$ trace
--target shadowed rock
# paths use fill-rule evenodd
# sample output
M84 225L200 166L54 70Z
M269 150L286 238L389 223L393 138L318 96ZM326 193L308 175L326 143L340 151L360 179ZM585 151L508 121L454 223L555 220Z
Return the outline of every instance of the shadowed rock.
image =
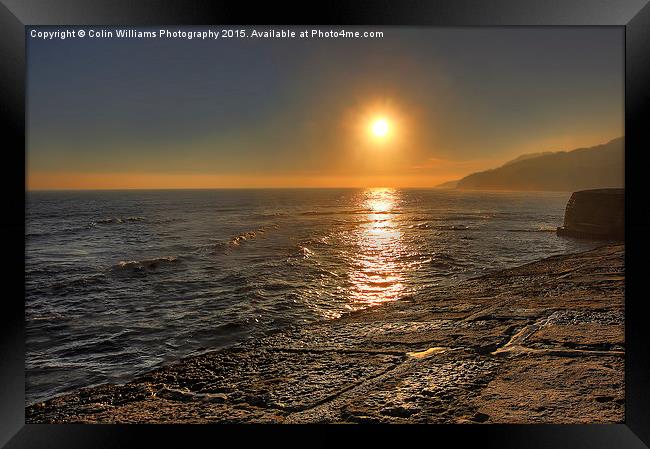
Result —
M595 189L574 192L568 202L566 208L564 220L564 226L557 229L557 235L591 239L616 240L624 240L624 222L625 212L624 189Z

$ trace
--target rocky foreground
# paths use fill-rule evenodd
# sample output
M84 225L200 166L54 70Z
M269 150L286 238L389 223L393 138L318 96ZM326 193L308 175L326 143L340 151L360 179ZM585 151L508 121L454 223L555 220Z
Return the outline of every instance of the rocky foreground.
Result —
M142 423L272 422L285 423L341 422L444 423L616 423L624 421L624 247L618 244L575 255L558 256L464 282L452 288L446 288L426 298L413 298L352 314L341 319L287 331L229 349L190 358L140 376L126 385L107 385L84 389L27 407L27 423Z

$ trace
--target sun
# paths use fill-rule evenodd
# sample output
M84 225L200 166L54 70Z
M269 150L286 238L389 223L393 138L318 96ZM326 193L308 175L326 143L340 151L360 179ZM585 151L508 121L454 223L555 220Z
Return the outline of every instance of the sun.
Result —
M382 118L378 118L372 122L371 130L372 134L376 137L381 138L386 137L389 132L390 128L389 123L386 119Z

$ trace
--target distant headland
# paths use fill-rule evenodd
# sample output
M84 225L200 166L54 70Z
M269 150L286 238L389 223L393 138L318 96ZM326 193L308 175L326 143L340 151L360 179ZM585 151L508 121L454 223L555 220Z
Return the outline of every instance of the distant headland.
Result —
M586 148L580 148L570 151L546 152L523 155L497 168L471 174L457 181L450 181L436 186L440 188L451 188L473 190L511 190L534 191L572 191L597 188L620 188L624 186L624 138L620 137L603 144Z

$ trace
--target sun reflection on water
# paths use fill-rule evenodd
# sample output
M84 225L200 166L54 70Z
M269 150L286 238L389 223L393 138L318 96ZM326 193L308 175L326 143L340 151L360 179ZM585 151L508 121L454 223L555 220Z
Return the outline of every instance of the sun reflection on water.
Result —
M396 220L400 199L399 194L395 189L385 188L369 189L363 192L361 199L361 208L368 211L364 220L360 223L355 235L357 250L354 256L350 278L352 285L350 292L352 302L351 308L356 309L380 304L385 302L398 300L404 293L404 275L399 262L399 257L403 250L402 235Z

